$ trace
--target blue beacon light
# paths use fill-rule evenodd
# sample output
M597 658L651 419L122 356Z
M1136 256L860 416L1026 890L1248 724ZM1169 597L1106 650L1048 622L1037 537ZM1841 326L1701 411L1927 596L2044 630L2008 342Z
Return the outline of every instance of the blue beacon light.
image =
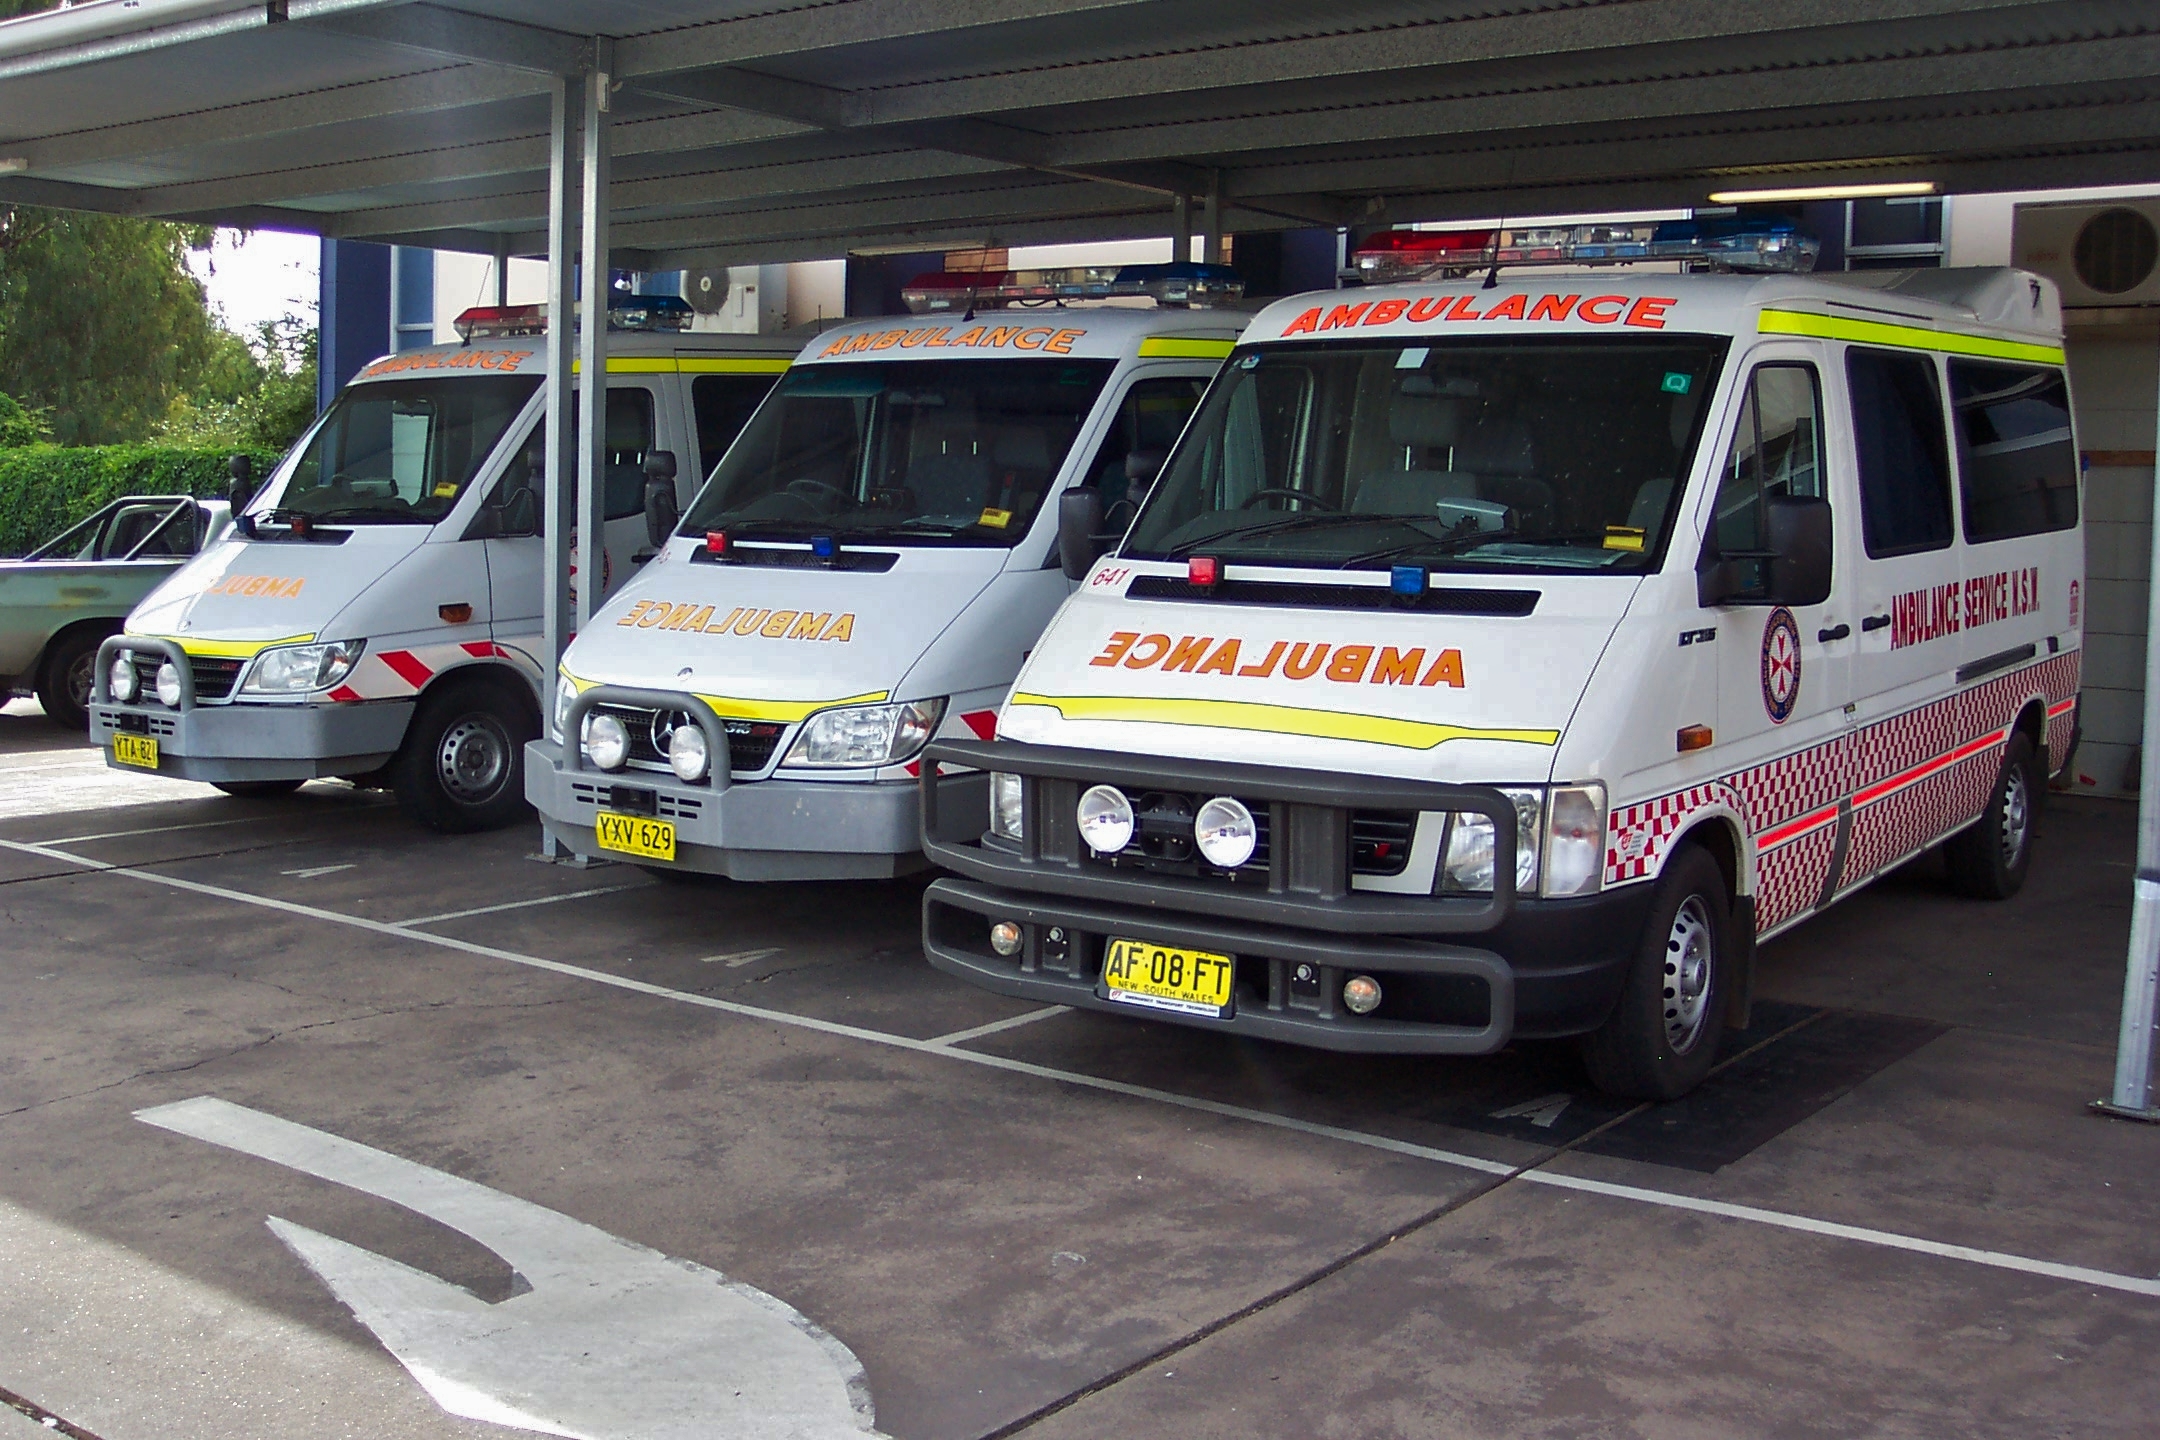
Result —
M1421 566L1398 565L1391 568L1390 588L1393 593L1399 596L1414 598L1426 593L1428 579L1427 571Z

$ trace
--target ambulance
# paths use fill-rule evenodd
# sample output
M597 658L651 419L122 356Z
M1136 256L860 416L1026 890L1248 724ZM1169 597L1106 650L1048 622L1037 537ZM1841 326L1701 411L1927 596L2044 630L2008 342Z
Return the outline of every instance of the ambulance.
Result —
M986 736L1020 662L1072 587L1057 558L1057 496L1079 488L1094 497L1106 528L1126 521L1248 318L1217 307L1240 293L1233 271L1189 264L1080 271L921 276L904 291L911 316L861 321L827 331L805 348L710 479L660 553L597 614L563 657L548 735L527 747L526 790L551 835L577 855L631 861L666 876L702 873L749 881L888 877L919 868L918 753L934 736ZM946 813L985 823L987 777L957 782Z
M545 306L475 308L458 317L463 343L405 351L367 364L244 506L232 530L146 596L97 657L90 730L111 766L209 782L234 795L282 794L317 776L391 787L405 813L427 827L452 832L496 827L526 814L521 773L523 742L539 734L550 678L542 640ZM606 407L604 585L631 575L645 546L648 473L691 481L715 462L787 365L800 340L686 332L688 307L673 297L624 297L611 314Z
M1782 226L1673 224L1635 237L1633 252L1726 273L1580 270L1616 243L1604 227L1544 235L1390 233L1359 258L1377 284L1275 303L1255 318L1123 541L1105 556L1080 501L1067 501L1064 559L1085 581L1033 650L988 740L932 745L924 768L926 854L952 872L924 896L925 948L938 968L1008 996L1340 1051L1479 1054L1521 1037L1579 1037L1592 1081L1620 1097L1674 1098L1702 1081L1727 1029L1746 1025L1756 946L1937 844L1965 894L2006 898L2026 876L2047 778L2067 766L2077 735L2083 565L2080 483L2055 289L2012 269L1807 274L1813 244ZM939 765L991 772L991 823L966 840L942 839ZM1576 272L1540 274L1536 258L1573 260Z

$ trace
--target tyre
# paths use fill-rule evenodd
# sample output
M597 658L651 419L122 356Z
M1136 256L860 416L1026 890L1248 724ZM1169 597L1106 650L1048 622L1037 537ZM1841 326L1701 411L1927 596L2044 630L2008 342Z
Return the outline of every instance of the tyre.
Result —
M423 697L401 750L390 766L391 786L404 813L423 826L444 833L463 833L500 828L532 813L524 797L523 754L525 744L539 735L537 715L529 699L499 680L452 681Z
M2035 750L2029 735L2018 733L2011 739L1987 807L1977 822L1947 839L1943 849L1951 884L1961 893L1974 898L2000 900L2014 896L2023 885L2030 863L2044 787Z
M295 792L305 781L298 779L249 781L211 782L214 788L228 795L240 798L265 798L285 795Z
M63 637L52 647L39 674L35 693L48 718L65 730L88 731L87 707L90 703L97 652L106 635L97 631L79 631Z
M1672 857L1658 883L1646 928L1616 1007L1603 1026L1583 1040L1583 1057L1592 1082L1603 1092L1630 1100L1671 1101L1691 1091L1709 1073L1722 1035L1729 969L1735 957L1731 895L1722 870L1710 854L1698 845L1686 845Z

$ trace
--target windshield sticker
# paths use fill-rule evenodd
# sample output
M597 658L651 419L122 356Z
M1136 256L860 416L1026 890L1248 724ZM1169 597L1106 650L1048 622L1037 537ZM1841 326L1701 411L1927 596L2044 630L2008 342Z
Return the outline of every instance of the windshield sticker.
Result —
M1476 307L1481 296L1473 294L1386 300L1310 308L1299 315L1281 332L1283 337L1359 327L1383 326L1406 320L1413 324L1472 321L1563 322L1570 318L1594 324L1620 323L1637 328L1664 329L1665 311L1678 302L1678 297L1589 296L1547 294L1534 298L1520 293L1505 297L1482 313Z
M1013 517L1013 511L993 507L982 509L977 523L982 526L1002 530L1009 526Z
M1766 712L1774 724L1782 724L1791 717L1796 706L1801 684L1801 651L1799 628L1790 609L1779 606L1767 617L1762 641L1760 671L1762 697Z
M1891 649L1898 649L2039 611L2040 571L2036 566L1973 577L1900 594L1891 601Z
M737 606L715 622L716 606L640 599L616 624L621 627L801 641L850 642L856 617L852 612L842 613L762 609Z
M205 595L229 595L247 598L291 599L299 597L304 584L304 577L284 577L261 575L227 574L201 592Z
M1085 327L1061 328L1046 326L973 326L953 335L956 326L946 326L865 332L836 339L820 352L818 359L899 349L1002 348L1062 355L1070 354L1073 343L1087 334Z
M363 380L386 375L421 370L445 370L477 369L501 372L514 372L536 352L530 350L468 349L452 352L430 351L387 357L364 368L356 378Z
M1264 679L1278 675L1297 682L1318 677L1341 684L1370 683L1463 688L1465 682L1461 652L1453 648L1437 651L1428 665L1426 648L1275 640L1256 658L1245 658L1260 649L1257 640L1249 653L1240 639L1168 635L1113 632L1100 653L1088 662L1092 666Z

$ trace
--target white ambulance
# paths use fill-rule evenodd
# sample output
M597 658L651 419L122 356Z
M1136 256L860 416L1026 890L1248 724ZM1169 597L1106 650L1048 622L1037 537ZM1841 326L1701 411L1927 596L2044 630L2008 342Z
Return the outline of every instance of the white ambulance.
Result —
M1130 514L1248 317L1191 304L1149 305L1149 297L1191 301L1234 296L1235 280L1219 267L1160 266L1114 272L921 277L906 293L915 317L863 321L826 332L805 349L715 472L662 552L613 598L565 654L548 737L527 747L526 791L551 834L579 856L629 859L665 875L699 871L744 880L885 877L920 867L916 756L934 735L985 736L1023 658L1071 587L1058 562L1055 496L1078 486L1102 501L1114 526ZM952 797L948 814L985 816L985 776Z
M2046 778L2068 764L2077 725L2083 540L2057 296L2047 281L2009 269L1855 274L1553 274L1511 266L1513 237L1484 235L1458 283L1377 286L1283 300L1257 316L1116 553L1096 561L1078 501L1070 553L1085 583L1044 634L1002 710L994 743L939 743L926 760L994 772L989 833L925 848L953 877L926 892L925 947L937 967L1007 995L1345 1051L1483 1053L1522 1037L1579 1036L1595 1083L1625 1097L1671 1098L1701 1081L1728 1025L1745 1025L1755 945L1942 841L1955 884L1975 896L2007 897L2026 875ZM1774 267L1804 258L1789 233L1739 234L1661 239L1662 252ZM1375 255L1438 265L1443 243L1393 236ZM1611 238L1580 232L1544 242L1564 254ZM925 827L939 824L938 785L925 778Z
M319 776L388 784L412 818L446 832L494 827L523 815L522 744L539 733L548 681L542 638L545 556L542 528L545 307L469 310L458 322L467 342L402 352L367 365L242 509L234 529L149 594L100 653L90 711L92 736L115 766L210 782L235 795L281 794ZM781 373L800 340L677 332L688 308L644 299L616 310L608 364L605 579L626 579L645 544L647 474L681 473L684 486L715 462Z

